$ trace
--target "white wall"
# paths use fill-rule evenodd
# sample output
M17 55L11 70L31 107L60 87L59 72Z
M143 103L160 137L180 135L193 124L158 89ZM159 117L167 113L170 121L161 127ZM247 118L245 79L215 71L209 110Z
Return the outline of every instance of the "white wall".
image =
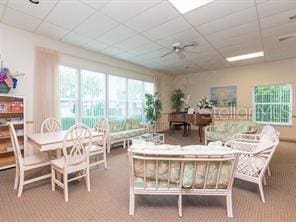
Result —
M239 67L213 71L184 75L179 76L175 78L175 87L183 89L185 93L191 95L191 105L195 107L199 99L204 96L210 96L210 88L216 86L222 86L237 85L237 97L238 107L251 108L252 106L252 91L254 86L278 83L291 83L294 85L293 108L293 126L281 127L277 127L281 132L281 137L284 138L296 140L296 117L295 119L296 111L296 59L288 59L280 61L268 63L263 63Z
M61 55L62 64L80 68L84 68L100 72L125 76L142 80L153 81L154 75L159 75L161 80L169 77L165 75L151 70L144 67L140 66L97 53L54 40L38 35L24 31L2 24L0 24L0 48L1 58L3 61L5 66L9 67L13 71L17 71L25 73L25 77L19 77L18 80L19 80L17 89L11 91L12 94L17 94L26 96L27 117L27 121L33 121L33 100L34 78L35 47L38 46L60 51ZM167 104L164 104L164 108L166 109ZM161 94L165 97L165 93Z

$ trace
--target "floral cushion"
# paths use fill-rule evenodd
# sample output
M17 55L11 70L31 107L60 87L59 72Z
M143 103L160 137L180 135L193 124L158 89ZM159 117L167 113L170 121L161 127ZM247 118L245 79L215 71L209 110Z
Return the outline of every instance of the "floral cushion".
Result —
M225 142L231 139L236 134L241 133L245 133L251 131L249 130L254 131L256 128L256 124L250 121L215 121L213 126L214 130L206 132L206 136L211 140L217 141L221 141Z
M157 180L160 187L173 187L178 185L180 180L181 168L179 161L171 161L170 166L168 162L169 161L159 161L158 166L158 180L156 179L157 165L156 161L150 160L152 161L146 161L146 173L147 187L151 186L156 187ZM194 162L187 162L184 167L184 175L182 187L186 189L192 188L195 179L195 189L203 189L206 175L207 175L206 189L216 189L216 182L218 178L219 164L218 162L211 162L209 166L208 173L206 173L207 162L196 162L198 163L196 167L195 176L194 175ZM230 178L231 172L231 166L232 166L230 161L224 161L221 167L221 173L219 178L218 189L226 189ZM144 186L144 164L143 160L135 159L134 162L134 171L136 179L134 182L134 186ZM169 173L169 166L171 168ZM170 181L170 184L167 183Z

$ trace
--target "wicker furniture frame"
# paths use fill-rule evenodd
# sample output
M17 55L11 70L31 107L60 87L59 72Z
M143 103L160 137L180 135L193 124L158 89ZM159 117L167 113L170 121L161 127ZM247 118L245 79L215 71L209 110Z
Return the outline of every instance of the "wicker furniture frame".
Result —
M222 196L226 196L227 208L227 213L228 217L233 217L232 200L232 189L235 169L237 161L237 154L233 153L215 154L199 154L196 152L191 151L183 152L175 152L169 151L159 152L154 150L150 151L146 150L135 150L129 149L130 182L130 190L129 213L130 215L134 215L135 201L135 195L173 195L178 196L178 211L179 217L182 217L182 195L199 195ZM160 161L168 161L169 165L174 161L180 163L180 176L179 174L180 181L177 187L170 187L170 176L168 178L166 188L160 187L158 183ZM193 172L196 176L196 172L198 163L206 163L206 170L203 188L197 188L195 181L195 176L194 177L192 186L190 189L182 187L184 176L184 168L185 164L190 162L194 164ZM231 161L231 171L228 179L228 183L225 189L218 188L221 171L221 166L224 161ZM135 185L135 176L134 161L137 160L144 160L144 185L143 187ZM147 164L152 161L156 161L156 180L155 178L156 187L147 187L147 177L146 172ZM216 182L214 188L207 188L207 175L209 171L209 166L211 162L219 163ZM171 174L169 166L169 176Z
M253 183L258 184L262 201L265 204L265 198L263 188L263 184L266 185L266 181L265 174L268 169L269 164L275 151L279 143L279 139L275 134L272 139L273 143L260 150L257 150L258 143L247 141L243 141L233 140L226 142L225 146L229 147L239 154L239 159L235 175L235 178L241 179ZM260 160L261 164L255 162Z

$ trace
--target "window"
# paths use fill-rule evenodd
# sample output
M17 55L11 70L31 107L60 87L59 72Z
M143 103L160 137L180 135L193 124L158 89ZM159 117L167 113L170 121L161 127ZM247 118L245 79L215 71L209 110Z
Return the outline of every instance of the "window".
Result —
M145 121L144 108L144 98L145 93L153 94L154 83L130 79L122 77L95 72L87 70L82 70L64 66L60 66L60 103L62 128L67 129L76 123L81 122L93 128L102 117L107 117L111 120L122 120L128 118L133 118L141 121Z
M140 121L142 121L143 117L144 96L144 90L143 88L144 86L142 81L135 80L129 79L128 82L128 118L136 119Z
M109 75L108 78L109 98L109 119L112 120L121 120L126 118L127 114L127 84L127 80L126 78Z
M105 102L106 94L106 88L105 86L106 78L105 74L85 70L81 70L81 122L93 128L101 118L105 116L106 100Z
M77 95L78 83L77 85L78 79L78 73L76 69L68 67L62 66L60 66L60 77L59 75L60 83L60 111L62 127L64 129L66 129L70 127L75 124L77 115L77 111L78 103L77 99L78 93Z
M258 86L254 87L253 97L254 105L254 120L259 123L267 124L282 125L292 125L292 84L278 84L280 85Z

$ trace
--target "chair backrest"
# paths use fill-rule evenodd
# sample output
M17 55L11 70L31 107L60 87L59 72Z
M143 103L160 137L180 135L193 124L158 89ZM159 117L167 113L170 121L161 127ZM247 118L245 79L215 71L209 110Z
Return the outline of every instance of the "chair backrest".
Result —
M278 131L273 127L270 125L265 125L262 129L260 133L260 136L267 135L267 136L271 136L276 135L278 138L280 134L279 131Z
M19 168L23 161L22 153L21 155L21 150L19 144L16 133L14 126L12 123L9 123L9 129L11 141L14 153L16 163Z
M228 152L224 154L197 154L192 151L192 154L180 155L160 155L156 153L154 154L144 154L143 152L129 151L130 171L130 184L133 189L139 189L160 191L171 190L180 190L185 189L194 190L198 190L202 192L213 192L232 189L234 175L237 159L237 154Z
M97 124L96 128L97 132L101 132L105 133L105 132L109 133L109 124L108 119L104 118L102 118Z
M92 143L92 134L90 128L83 124L77 124L73 126L67 131L67 132L64 137L63 144L63 154L66 161L66 165L74 165L82 163L83 161L87 161L88 163L89 157L88 159L89 153L89 149Z
M48 132L56 132L61 130L61 125L60 121L55 118L46 118L48 119L44 120L41 126L41 133Z

